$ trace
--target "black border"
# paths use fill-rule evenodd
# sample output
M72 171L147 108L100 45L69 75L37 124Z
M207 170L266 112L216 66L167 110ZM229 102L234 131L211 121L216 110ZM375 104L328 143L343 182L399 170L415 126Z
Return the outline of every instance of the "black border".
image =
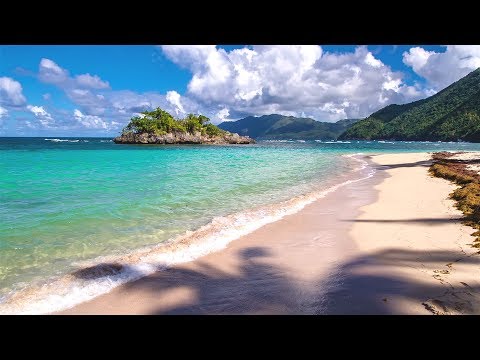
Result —
M383 358L398 357L401 353L416 359L423 354L430 359L437 352L444 358L450 349L457 357L468 348L475 349L474 334L479 317L475 316L320 316L258 316L180 316L53 316L43 315L39 316L1 316L4 332L2 338L5 348L17 351L27 348L34 350L59 351L64 354L65 345L69 352L86 351L92 356L97 355L97 348L108 349L110 355L119 352L124 356L128 350L137 353L154 349L159 358L175 354L180 356L190 351L200 355L203 349L207 355L218 353L228 358L230 354L237 356L243 352L256 358L260 349L268 350L271 355L278 352L285 357L284 351L291 350L297 359L302 354L318 358L338 358L379 355ZM14 341L23 347L13 349ZM36 348L32 343L41 346Z
M0 44L214 44L454 44L480 44L477 12L468 10L465 5L450 4L444 14L434 13L434 7L424 10L410 4L394 3L379 5L363 3L353 6L343 2L333 9L320 3L321 11L296 2L284 7L246 3L224 4L225 13L214 12L215 7L202 3L195 5L180 2L177 9L164 8L160 11L136 2L127 7L103 8L85 2L60 5L64 13L59 12L54 3L48 6L43 2L36 5L19 4L17 9L8 9L2 4L3 19L0 23ZM457 335L463 341L470 339L465 332L470 326L478 324L478 317L376 316L178 316L1 316L3 328L14 338L45 338L47 344L56 342L56 335L72 339L81 347L90 341L112 339L118 347L118 340L144 336L153 329L159 344L165 343L164 333L181 338L187 346L194 337L208 337L211 344L220 340L213 338L219 334L234 339L239 344L248 345L253 338L262 341L270 336L277 337L273 345L282 347L294 338L304 337L304 342L318 345L318 354L322 353L321 347L334 346L328 341L340 339L344 346L339 352L347 351L356 340L363 339L367 348L375 348L380 340L395 344L395 352L407 342L416 339L426 345L431 340L440 347L443 335L451 345Z
M477 12L469 9L467 4L450 4L448 8L433 4L422 8L420 3L375 3L357 2L353 4L345 3L320 2L313 7L313 2L307 3L297 1L283 5L247 1L211 4L203 2L188 3L184 2L141 3L137 1L128 5L116 4L93 4L86 2L58 5L5 3L12 8L2 7L2 20L0 24L0 44L203 44L350 44L354 45L367 44L377 45L390 44L405 45L424 44L480 44L480 35Z

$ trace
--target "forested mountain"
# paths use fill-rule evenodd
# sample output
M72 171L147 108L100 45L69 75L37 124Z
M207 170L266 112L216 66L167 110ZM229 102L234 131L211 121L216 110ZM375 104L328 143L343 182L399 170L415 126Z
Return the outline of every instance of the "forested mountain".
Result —
M310 118L299 118L291 116L285 116L277 114L271 114L258 117L251 116L235 121L223 122L217 126L221 129L259 139L302 139L306 140L311 139L327 140L335 139L348 128L351 124L359 120L355 119L347 119L338 121L335 123L322 122L316 121Z
M479 68L431 97L404 105L390 105L374 113L368 117L354 124L341 135L338 139L362 139L369 140L374 139L405 140L455 141L460 140L476 142L480 142L480 68Z

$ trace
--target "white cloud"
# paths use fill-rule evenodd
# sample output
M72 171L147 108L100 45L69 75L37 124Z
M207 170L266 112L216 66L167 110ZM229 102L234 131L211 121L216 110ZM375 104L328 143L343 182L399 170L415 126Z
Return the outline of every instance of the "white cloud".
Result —
M176 45L174 46L162 46L163 51L170 59L181 66L185 67L190 68L194 67L196 71L200 70L207 59L210 55L216 53L216 45Z
M221 121L228 121L229 111L227 108L223 108L223 109L216 113L216 117Z
M53 119L50 113L49 113L41 106L39 106L27 105L27 110L28 110L34 114L39 121L42 126L45 127L49 127L54 124L53 123Z
M137 93L129 90L113 91L109 88L109 84L96 75L84 74L73 77L68 70L63 68L50 59L41 59L39 66L38 79L44 82L52 84L62 90L65 94L77 107L74 112L60 109L54 109L53 114L48 113L44 107L29 105L23 108L35 114L37 122L27 118L17 122L27 128L38 130L43 127L47 127L51 130L60 131L95 131L115 133L128 123L129 119L140 111L160 107L172 113L186 112L199 113L205 112L200 105L188 98L182 98L175 90L163 95L157 92ZM51 93L45 93L42 98L47 101L51 99ZM100 90L109 90L104 92Z
M208 113L205 107L200 106L198 103L187 97L182 97L175 91L169 92L165 95L155 92L138 93L127 90L121 91L113 91L108 94L107 98L111 105L111 107L120 118L128 118L142 111L149 110L159 107L173 114L181 115L178 113Z
M393 71L378 59L365 47L357 47L354 52L341 54L337 53L325 53L320 46L253 46L252 49L246 48L236 49L229 52L214 46L161 46L162 51L170 60L190 70L193 75L188 85L188 94L181 99L190 98L199 103L202 108L228 108L230 116L237 118L244 115L277 113L300 116L303 111L310 114L318 120L331 121L347 117L363 117L390 103L404 103L425 97L426 93L420 88L406 85L403 81L402 73ZM215 122L221 121L220 113L211 112L215 114Z
M43 58L40 62L38 76L40 80L46 83L50 83L55 85L64 91L66 95L88 115L99 115L103 114L108 106L108 104L103 95L93 93L92 90L109 89L110 87L109 83L102 80L98 75L83 74L72 77L69 75L69 71L61 67L53 61L49 59Z
M90 90L74 88L68 88L64 90L68 97L72 102L81 107L82 110L89 115L102 115L110 105L103 95L99 94L96 94Z
M445 52L428 51L421 47L416 47L410 48L408 52L403 52L403 62L408 66L412 67L413 71L427 80L428 84L438 91L463 77L480 66L480 45L448 45Z
M27 109L32 112L35 116L40 117L48 118L51 119L51 115L41 106L37 106L27 105Z
M4 132L2 130L4 123L3 117L4 118L8 116L8 110L0 106L0 132Z
M174 91L168 91L166 94L166 100L175 107L175 111L178 116L179 114L180 113L184 114L186 113L180 101L181 96L178 92Z
M67 71L59 66L52 60L46 58L42 58L39 65L39 79L45 83L60 84L68 80L69 75Z
M420 47L410 48L409 52L403 52L403 61L406 65L411 66L416 73L419 73L423 67L427 64L428 60L435 52L433 51L427 51Z
M109 94L109 100L114 110L119 113L128 116L128 114L135 113L155 108L159 106L166 109L166 108L170 103L166 101L165 97L157 93L147 93L141 94L128 90L121 91L116 91Z
M365 63L373 67L378 68L382 66L384 64L379 60L374 58L374 56L370 53L368 53L365 58Z
M8 110L0 106L0 119L7 116L8 114Z
M83 114L79 109L75 109L73 113L75 120L83 127L87 129L99 129L108 130L112 127L116 127L120 123L116 122L109 123L97 116L87 115Z
M106 81L101 80L97 75L92 76L88 72L87 74L77 75L75 78L78 85L81 86L94 89L109 89L110 87L109 83Z
M7 77L0 77L0 104L7 106L20 106L25 105L26 99L22 92L22 88L21 84L17 81L11 78Z

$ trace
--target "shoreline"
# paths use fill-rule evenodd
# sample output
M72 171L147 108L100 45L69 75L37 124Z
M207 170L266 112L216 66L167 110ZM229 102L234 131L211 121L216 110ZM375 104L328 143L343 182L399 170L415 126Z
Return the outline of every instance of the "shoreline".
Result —
M361 181L373 175L369 170L368 163L354 154L344 156L360 164L337 179L332 179L316 190L281 202L263 206L216 218L207 224L193 231L188 231L184 234L165 242L150 247L142 248L117 256L103 256L87 261L77 270L42 284L30 286L11 295L0 307L0 313L35 314L60 312L97 297L125 284L159 271L163 271L173 266L195 260L206 255L223 249L230 243L264 226L296 213L313 202L330 194L349 183Z
M473 240L471 228L461 224L462 213L454 207L454 201L447 197L457 186L446 180L429 176L428 170L431 160L429 153L362 154L368 165L362 170L353 172L325 191L283 203L278 217L270 215L248 230L231 238L219 231L217 243L205 244L207 228L188 241L167 245L178 252L161 251L151 258L145 254L129 254L119 260L138 260L134 268L121 261L119 265L108 261L77 271L86 280L98 278L111 288L104 292L71 305L63 298L55 295L44 299L44 307L53 300L58 310L43 311L30 307L29 313L74 314L471 314L480 313L480 252L470 246ZM156 267L112 286L117 273L148 267L149 262L137 263L147 258L156 260ZM76 294L88 290L76 287ZM186 253L191 247L194 251L193 256ZM221 230L225 223L220 221L217 225ZM76 296L65 290L64 295ZM172 262L168 255L177 256Z
M116 288L108 293L59 313L64 314L463 314L479 313L480 265L475 250L467 245L472 242L470 229L460 223L461 213L455 209L448 195L456 186L443 179L430 177L427 172L430 155L426 153L403 153L371 156L377 170L375 175L365 180L350 184L304 207L301 211L264 226L232 242L224 249L207 255L191 262L180 264Z
M360 207L374 201L375 193L372 186L382 180L383 174L354 180L333 191L305 206L299 211L267 224L231 242L223 249L208 254L189 262L178 264L117 287L110 292L56 314L289 314L294 313L303 314L322 313L326 311L326 294L337 286L330 284L334 270L357 253L356 245L348 238L349 224L342 219L358 216Z

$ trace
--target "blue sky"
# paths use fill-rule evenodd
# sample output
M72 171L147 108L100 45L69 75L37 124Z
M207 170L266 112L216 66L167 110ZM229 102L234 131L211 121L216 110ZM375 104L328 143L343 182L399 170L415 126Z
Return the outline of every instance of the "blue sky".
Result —
M320 121L334 121L344 118L364 117L388 104L410 102L433 94L480 66L480 46L466 46L377 45L371 46L246 46L139 46L0 46L0 136L112 136L118 134L129 119L140 111L160 106L179 118L190 112L208 115L214 123L238 119L244 116L277 113L298 116L308 116Z

